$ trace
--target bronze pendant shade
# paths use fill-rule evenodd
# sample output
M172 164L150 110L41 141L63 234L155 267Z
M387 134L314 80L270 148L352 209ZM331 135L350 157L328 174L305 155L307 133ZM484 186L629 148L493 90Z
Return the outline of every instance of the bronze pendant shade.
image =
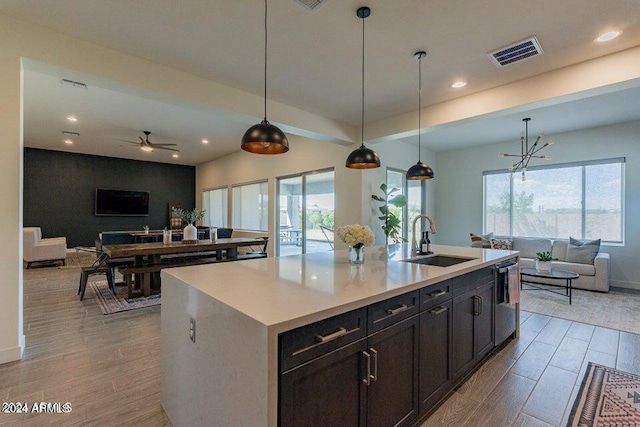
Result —
M421 117L420 119L421 111L421 61L426 56L426 52L422 51L414 53L414 57L419 61L419 97L418 120L419 159L417 163L409 168L406 174L406 180L424 180L433 179L435 175L433 169L420 160L421 152Z
M358 18L362 19L362 97L361 130L361 146L349 154L345 164L346 168L359 169L370 169L380 167L380 160L377 154L374 150L367 148L364 144L364 80L365 76L364 72L365 60L365 30L364 21L370 14L370 8L366 7L360 7L357 11Z
M242 150L253 153L260 154L281 154L289 151L289 146L287 137L279 128L274 125L270 124L266 117L267 87L267 0L264 3L264 56L264 118L262 122L251 127L247 130L243 136L241 146Z

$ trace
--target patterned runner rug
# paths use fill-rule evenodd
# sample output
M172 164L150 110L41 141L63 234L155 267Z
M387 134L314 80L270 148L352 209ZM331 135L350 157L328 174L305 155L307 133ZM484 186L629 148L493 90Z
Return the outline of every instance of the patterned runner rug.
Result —
M590 362L588 366L579 392L571 412L567 427L640 427L640 376L599 365Z
M126 288L121 286L116 286L116 296L109 289L106 279L102 281L90 282L88 283L96 295L103 314L111 314L131 310L155 306L161 304L160 294L152 295L148 297L126 298L127 292Z

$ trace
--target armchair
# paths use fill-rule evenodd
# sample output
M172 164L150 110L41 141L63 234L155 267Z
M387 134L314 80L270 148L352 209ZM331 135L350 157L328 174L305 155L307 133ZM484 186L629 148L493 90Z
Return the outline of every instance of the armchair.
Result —
M66 237L42 238L41 227L23 227L23 258L27 265L28 270L34 262L57 261L62 261L63 267L66 262L66 253L67 249L66 242Z

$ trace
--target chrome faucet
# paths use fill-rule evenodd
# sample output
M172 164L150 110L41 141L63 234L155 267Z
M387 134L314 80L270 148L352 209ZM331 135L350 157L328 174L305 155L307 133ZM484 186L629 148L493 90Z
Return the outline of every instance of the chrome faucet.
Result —
M411 246L412 244L411 255L412 257L416 256L418 251L418 244L416 238L416 223L419 219L424 218L428 220L430 225L430 231L432 234L436 234L436 228L434 223L428 215L424 214L421 214L416 216L413 220L413 226L412 241Z

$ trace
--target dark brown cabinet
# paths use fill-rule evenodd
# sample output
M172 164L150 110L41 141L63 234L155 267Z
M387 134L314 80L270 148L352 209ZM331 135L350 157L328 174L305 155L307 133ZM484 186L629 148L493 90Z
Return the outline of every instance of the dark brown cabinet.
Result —
M368 341L369 348L367 352L371 358L371 372L370 383L367 390L368 394L367 426L374 427L405 426L417 416L419 411L418 386L418 364L419 316L414 316L369 336Z
M494 276L492 267L488 267L389 299L280 334L279 426L284 427L300 426L381 427L414 425L472 369L494 348Z
M363 361L363 354L367 349L367 339L362 339L311 361L282 374L280 380L280 427L295 427L306 426L311 427L342 426L366 427L367 407L367 389L362 380L367 373Z
M494 346L493 314L494 306L493 296L494 292L493 273L491 268L470 273L455 279L454 280L453 317L453 378L457 379L471 370ZM459 282L456 288L456 280Z
M435 403L446 394L451 384L452 368L451 359L452 339L453 335L452 322L453 311L451 298L449 300L429 308L420 314L419 376L420 412L426 412Z

